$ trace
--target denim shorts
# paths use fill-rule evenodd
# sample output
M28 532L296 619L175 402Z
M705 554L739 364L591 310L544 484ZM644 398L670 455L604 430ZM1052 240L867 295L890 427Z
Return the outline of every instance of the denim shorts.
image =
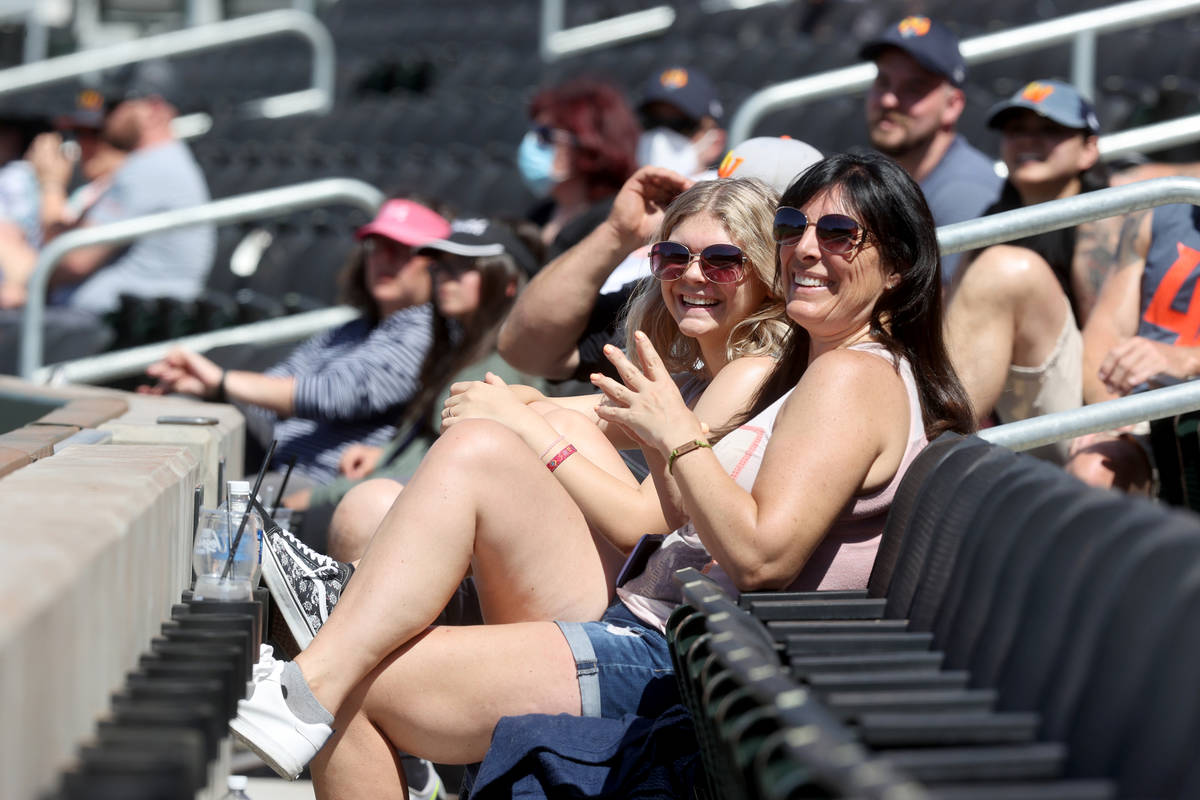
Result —
M582 704L582 715L618 719L627 714L655 716L680 701L669 651L664 635L640 620L621 602L617 600L604 614L599 622L557 622L575 657Z

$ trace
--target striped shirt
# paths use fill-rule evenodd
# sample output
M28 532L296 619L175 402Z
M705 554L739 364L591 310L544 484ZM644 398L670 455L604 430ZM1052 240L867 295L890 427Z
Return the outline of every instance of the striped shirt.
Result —
M277 420L271 412L255 407L249 412L266 415L274 421L274 438L278 441L273 468L282 468L293 455L297 457L295 472L324 484L338 476L338 461L345 446L357 442L382 446L395 435L395 424L418 388L421 366L431 345L432 307L427 304L394 312L373 329L361 318L316 336L299 346L285 361L266 371L267 376L294 376L293 417Z

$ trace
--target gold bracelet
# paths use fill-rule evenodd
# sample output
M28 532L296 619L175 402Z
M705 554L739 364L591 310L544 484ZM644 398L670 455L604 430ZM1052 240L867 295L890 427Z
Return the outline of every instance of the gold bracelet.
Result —
M695 450L702 448L711 448L711 445L706 441L702 439L694 439L670 451L668 459L668 472L673 474L673 465L679 457Z

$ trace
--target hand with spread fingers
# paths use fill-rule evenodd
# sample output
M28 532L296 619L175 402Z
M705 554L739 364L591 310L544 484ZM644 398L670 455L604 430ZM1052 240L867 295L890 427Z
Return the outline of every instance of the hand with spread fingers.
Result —
M702 438L707 430L686 404L677 386L645 334L639 330L635 335L635 347L642 368L634 364L618 349L610 345L605 347L605 354L616 368L622 379L622 384L598 373L592 376L592 383L605 393L606 400L595 409L600 418L621 426L643 444L665 455L682 442Z

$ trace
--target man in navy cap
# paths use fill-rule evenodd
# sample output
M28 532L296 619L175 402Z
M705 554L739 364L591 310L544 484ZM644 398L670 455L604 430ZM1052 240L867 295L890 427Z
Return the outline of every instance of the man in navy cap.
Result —
M642 89L638 110L643 129L637 148L638 166L651 165L665 167L696 180L716 178L706 172L724 154L727 137L726 131L719 125L724 111L712 82L701 71L681 66L673 66L657 72L648 78Z
M870 140L876 149L896 160L921 186L938 226L978 217L997 196L1001 183L990 160L958 134L955 128L966 104L962 88L967 70L955 35L944 25L927 17L909 16L895 24L861 48L860 57L876 62L877 76L867 96L866 111ZM959 263L958 254L942 258L943 283L948 285Z

